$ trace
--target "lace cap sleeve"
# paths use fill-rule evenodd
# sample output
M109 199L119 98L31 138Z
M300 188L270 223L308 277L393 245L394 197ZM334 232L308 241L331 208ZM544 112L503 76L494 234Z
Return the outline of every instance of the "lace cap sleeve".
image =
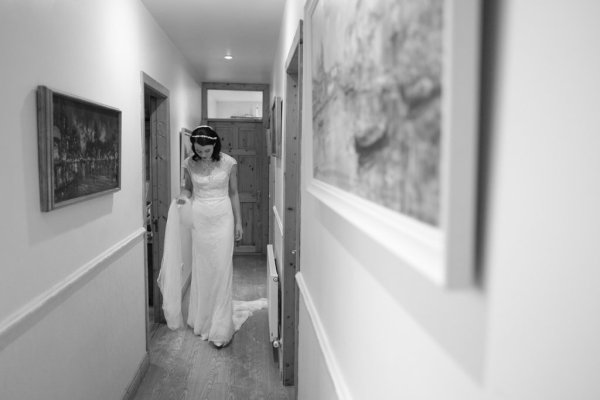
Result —
M231 156L225 153L221 153L222 155L223 160L225 161L225 165L227 165L227 169L230 170L232 166L237 164L237 161Z

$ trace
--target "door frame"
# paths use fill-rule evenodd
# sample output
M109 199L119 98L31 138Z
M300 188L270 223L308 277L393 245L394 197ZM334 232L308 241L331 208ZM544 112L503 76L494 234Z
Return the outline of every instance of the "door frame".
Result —
M284 210L283 221L284 232L283 249L283 266L282 311L281 325L282 333L282 344L280 348L280 369L284 385L295 385L298 381L298 345L299 291L296 284L295 276L300 270L300 203L301 199L300 182L302 115L303 59L303 22L300 20L285 63L285 87L286 93L284 118L285 128L285 157L283 161Z
M145 128L146 92L150 91L153 95L161 100L157 105L159 122L164 124L166 128L168 137L170 138L170 127L169 90L164 86L141 70L141 101L142 107L141 111L142 157L145 157L146 151ZM147 246L148 244L148 236L146 235L144 239L144 279L145 301L146 345L146 350L149 351L150 341L150 332L151 328L148 317L149 304L148 282L149 278L147 270L148 258ZM164 314L162 310L162 296L158 287L157 279L158 274L152 278L153 290L153 300L154 316L155 322L164 322ZM169 170L167 174L167 183L164 188L158 188L157 193L168 205L170 200L171 186L170 178L171 174L170 151L170 140L166 140L169 147L166 152L169 158L167 162ZM145 190L142 190L142 201L143 207L141 208L143 225L146 226L146 195ZM157 257L153 256L153 271L159 271L162 253ZM144 188L147 179L146 172L146 161L142 165L142 184ZM159 219L163 216L166 221L167 215L156 215L158 210L153 201L153 209L152 216ZM151 141L156 140L157 130L151 126L150 131ZM156 162L153 160L149 160L151 164L150 171L156 171Z
M221 90L244 91L259 91L263 93L262 110L262 120L264 129L268 128L268 118L265 117L269 114L269 96L270 94L269 85L265 84L230 83L210 82L202 82L201 99L201 107L202 123L206 123L207 119L218 119L216 118L209 118L207 112L208 105L207 100L207 90ZM236 119L225 119L228 121Z

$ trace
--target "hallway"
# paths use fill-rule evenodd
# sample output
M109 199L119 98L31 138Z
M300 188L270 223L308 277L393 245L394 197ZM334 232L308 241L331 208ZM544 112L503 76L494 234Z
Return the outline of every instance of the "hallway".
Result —
M247 399L352 400L600 400L600 339L600 184L600 52L594 40L600 36L600 1L438 0L263 0L257 2L166 0L8 0L0 3L0 34L3 134L1 165L3 223L0 229L0 400ZM242 218L249 231L261 225L281 273L283 305L293 298L297 307L282 317L281 327L293 325L295 363L296 387L283 387L268 338L266 309L255 313L235 336L230 346L219 351L187 330L173 332L162 326L147 340L147 291L146 166L157 160L146 152L145 86L150 82L168 98L168 116L157 126L170 164L163 175L169 199L180 192L182 154L186 155L181 137L209 119L207 90L212 84L268 85L262 111L264 131L259 142L240 135L224 147L267 149L268 168L258 169L249 150L235 151L238 163L247 167L237 186L257 188L246 175L268 176L268 187L246 197L267 204L268 218ZM61 94L95 110L110 109L120 115L112 148L119 161L119 187L48 211L46 199L56 197L64 151L84 165L89 146L107 150L106 129L102 129L82 108L59 116ZM266 296L265 261L259 257L236 259L234 298L249 299ZM297 246L286 245L293 231L290 214L299 213ZM298 207L289 207L287 190L298 183ZM416 219L422 210L437 213L437 225ZM464 287L444 286L456 272L464 273ZM225 116L257 119L250 113L230 112ZM456 60L469 61L469 68L452 68ZM453 138L466 139L465 128L472 133L464 147ZM389 208L387 200L401 196L404 200ZM470 202L454 201L469 191ZM455 160L468 174L451 167Z
M273 358L272 348L268 338L268 330L267 309L256 311L235 335L231 344L225 348L220 350L194 336L190 329L171 331L163 323L153 333L149 351L150 367L134 397L135 400L200 399L293 399L295 388L282 386L277 365ZM266 261L264 256L245 255L234 257L234 299L251 300L266 296ZM187 316L188 291L183 302L184 320Z

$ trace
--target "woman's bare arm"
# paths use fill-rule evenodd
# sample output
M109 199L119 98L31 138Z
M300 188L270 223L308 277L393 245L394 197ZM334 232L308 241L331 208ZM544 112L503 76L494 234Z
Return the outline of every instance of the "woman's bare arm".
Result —
M237 165L233 165L230 173L229 184L229 195L231 200L234 217L235 229L235 240L238 241L242 239L243 233L242 223L241 216L241 211L239 197L238 187L237 172Z
M185 203L186 199L190 199L192 195L193 188L190 175L187 169L188 168L184 169L184 180L183 185L181 189L180 195L177 201L178 204L182 204Z

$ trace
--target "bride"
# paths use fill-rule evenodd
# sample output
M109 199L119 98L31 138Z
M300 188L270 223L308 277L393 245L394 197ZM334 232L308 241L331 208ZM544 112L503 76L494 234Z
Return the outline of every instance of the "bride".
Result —
M190 302L187 323L200 338L210 341L218 348L226 346L231 340L234 333L251 313L252 309L262 308L265 304L253 302L238 302L232 303L232 286L234 238L236 242L242 239L243 232L237 181L237 162L233 157L221 152L221 141L216 131L211 126L203 125L193 129L190 139L194 155L183 161L184 183L176 203L181 205L191 201L192 257L192 275L190 293Z

